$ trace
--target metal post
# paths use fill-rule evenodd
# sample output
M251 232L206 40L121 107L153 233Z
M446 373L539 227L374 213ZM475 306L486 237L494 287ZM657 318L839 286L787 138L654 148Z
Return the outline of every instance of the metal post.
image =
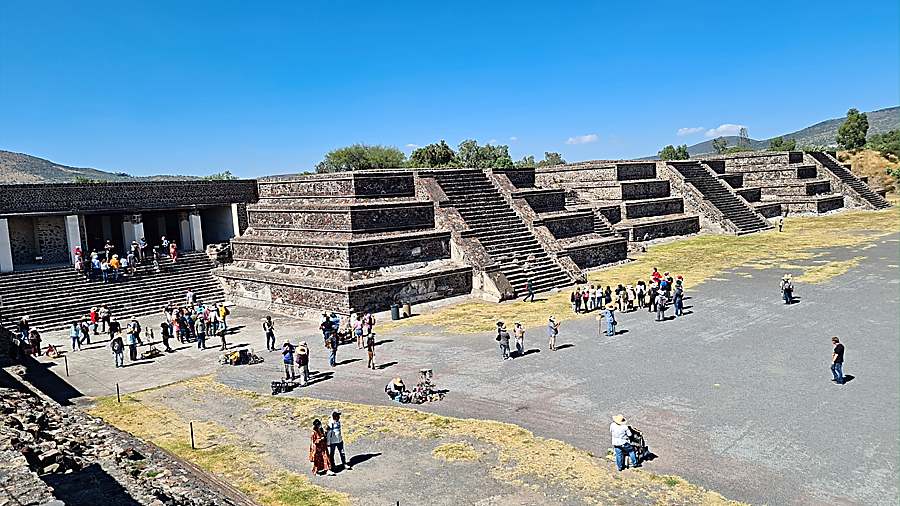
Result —
M68 366L67 357L68 356L64 355L64 360L66 376L68 377L69 375L69 370Z
M193 428L193 424L192 420L189 424L190 429L191 447L192 449L196 449L195 444L194 433Z
M117 402L121 403L120 392L119 384L117 382L116 384L116 390L117 398Z

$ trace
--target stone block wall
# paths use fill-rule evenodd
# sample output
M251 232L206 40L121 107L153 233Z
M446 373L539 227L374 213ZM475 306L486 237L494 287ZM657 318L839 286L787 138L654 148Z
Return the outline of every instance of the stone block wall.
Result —
M593 233L593 213L589 211L584 212L572 213L561 216L549 218L545 217L540 220L540 224L546 227L549 232L557 239L568 238Z
M621 182L621 196L622 200L634 200L655 198L668 197L670 194L670 185L668 180L655 180L654 181L626 182Z
M252 228L273 228L293 230L303 230L373 232L396 230L412 230L433 228L434 219L434 207L429 203L413 202L387 203L379 205L365 205L361 204L328 206L324 205L298 205L292 208L274 208L254 207L249 210L249 223Z
M565 191L560 189L559 190L551 189L536 189L525 191L517 191L511 194L513 199L524 199L533 210L538 213L542 212L559 211L565 209Z
M295 176L276 176L260 179L259 184L259 198L286 197L335 197L380 198L412 197L415 192L414 174L410 171L383 171L381 172L348 172L332 174L314 174Z
M11 248L12 250L13 264L33 264L39 251L35 234L34 218L30 217L10 217L8 221Z
M627 219L631 219L672 214L684 213L684 203L682 198L662 198L655 200L640 202L630 202L626 201L623 203L625 210L625 215Z
M42 257L42 263L48 264L57 263L64 263L69 261L67 238L66 237L65 218L61 216L41 216L34 219L35 234L39 253Z
M578 247L567 248L564 253L582 269L587 269L621 261L627 258L627 250L628 248L626 239L608 242L600 245L594 244Z
M620 181L654 179L656 178L656 162L636 162L634 163L619 163L615 165L616 168L617 180Z
M536 184L535 168L523 168L521 169L493 169L492 172L498 174L502 174L506 176L515 188L534 188Z

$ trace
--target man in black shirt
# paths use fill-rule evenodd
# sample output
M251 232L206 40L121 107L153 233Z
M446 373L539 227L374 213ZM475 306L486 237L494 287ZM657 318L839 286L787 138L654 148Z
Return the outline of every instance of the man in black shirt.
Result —
M844 378L842 370L844 353L844 345L840 343L838 337L832 337L832 342L834 346L833 350L831 370L833 375L833 380L838 384L844 384Z

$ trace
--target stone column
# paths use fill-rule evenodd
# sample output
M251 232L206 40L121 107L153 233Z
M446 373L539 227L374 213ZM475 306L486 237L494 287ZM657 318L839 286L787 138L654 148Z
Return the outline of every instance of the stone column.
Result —
M179 214L179 231L180 233L178 243L179 249L187 251L193 249L193 244L191 238L191 228L188 216L190 215L184 211Z
M203 251L204 247L202 231L201 218L199 211L194 211L189 214L190 230L192 239L193 251Z
M233 203L231 206L231 214L233 233L233 237L240 237L240 219L239 204Z
M65 226L68 250L70 262L74 264L75 258L74 249L82 245L82 236L80 222L80 217L77 215L69 215L65 217Z
M132 241L137 240L134 236L134 228L131 215L123 215L122 219L122 223L123 243L121 246L120 251L124 252L129 250Z
M141 238L145 238L145 234L143 222L143 218L141 214L136 214L132 216L133 230L135 238L138 242Z
M0 272L11 272L14 266L13 265L12 250L9 232L8 221L5 217L0 220Z

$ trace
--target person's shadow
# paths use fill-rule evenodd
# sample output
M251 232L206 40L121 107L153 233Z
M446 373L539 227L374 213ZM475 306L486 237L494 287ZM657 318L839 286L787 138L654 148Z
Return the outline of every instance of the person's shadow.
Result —
M556 346L556 350L560 350L568 348L574 347L575 345L571 343L565 343L567 344L563 344Z
M844 375L843 378L843 384L846 384L855 379L855 376L851 375Z

